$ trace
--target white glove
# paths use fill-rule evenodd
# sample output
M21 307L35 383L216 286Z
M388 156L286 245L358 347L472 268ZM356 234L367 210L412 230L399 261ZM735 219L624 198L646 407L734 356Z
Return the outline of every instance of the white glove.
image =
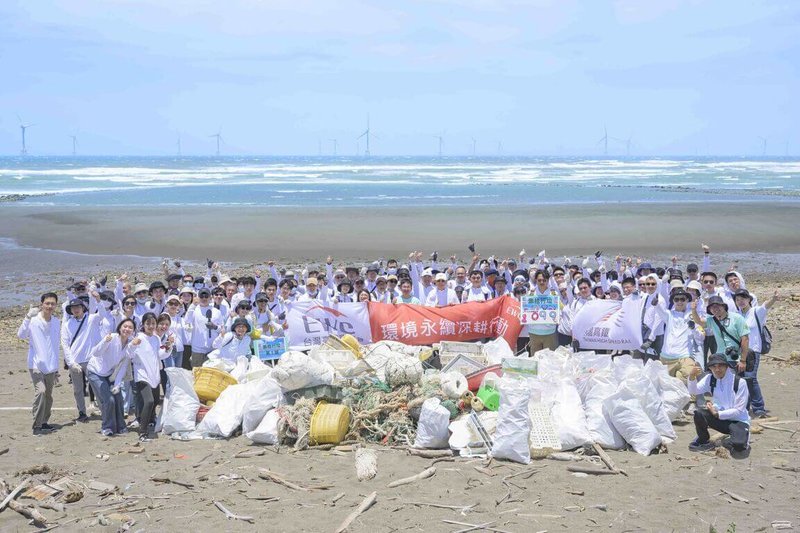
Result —
M541 258L545 256L545 251L544 249L542 250L538 253L538 257Z
M589 259L587 258L582 261L582 266L583 268L587 268L589 264Z
M82 366L78 363L76 362L71 364L70 366L70 370L76 372L82 372L83 370Z
M31 307L27 313L26 318L30 319L36 316L39 312L39 308L34 306L35 307Z
M523 256L527 253L526 252L524 248L519 252L519 256Z
M567 265L571 264L571 259L569 257L565 256L564 255L565 265Z
M118 386L113 386L111 389L112 396L120 393L120 387Z

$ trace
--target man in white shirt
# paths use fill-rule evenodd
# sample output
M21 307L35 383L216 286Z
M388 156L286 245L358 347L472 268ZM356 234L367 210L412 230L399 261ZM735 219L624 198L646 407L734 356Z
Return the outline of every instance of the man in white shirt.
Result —
M485 301L491 299L491 291L483 285L483 273L477 269L470 272L469 279L471 285L463 291L460 302L465 303L473 301ZM450 287L453 289L456 287Z
M704 451L713 449L714 445L710 442L709 427L731 436L731 446L736 451L744 451L748 447L750 419L747 408L749 394L745 382L729 366L725 354L717 353L708 358L709 373L698 382L696 380L702 370L698 367L694 368L688 381L689 394L698 395L708 393L712 394L712 401L706 402L706 407L694 411L694 421L698 437L688 446L692 451Z
M70 301L66 309L68 317L61 326L61 346L64 353L64 357L72 383L74 396L78 413L78 422L89 422L86 412L85 391L85 382L86 368L90 358L90 353L94 345L95 331L102 318L99 314L88 314L88 308L83 300L77 298Z
M44 293L40 299L41 312L34 307L30 309L18 331L18 338L29 341L28 359L27 363L35 391L32 409L33 419L33 435L39 435L55 429L49 423L52 405L52 393L58 373L59 357L60 322L53 314L58 305L56 293Z
M689 376L695 366L699 366L696 359L699 355L702 362L701 352L704 335L696 326L691 316L691 311L688 304L692 299L691 295L682 289L678 289L669 297L673 308L669 309L659 305L653 307L665 326L664 342L660 356L661 363L667 366L669 375L685 381Z
M431 307L444 307L458 304L458 298L454 290L447 287L447 276L443 273L437 273L434 279L435 281L435 289L427 296L425 305Z
M200 367L207 359L207 355L212 349L212 344L218 333L218 329L224 325L224 319L219 310L209 305L211 292L206 287L198 291L198 304L190 306L185 320L191 327L191 368Z

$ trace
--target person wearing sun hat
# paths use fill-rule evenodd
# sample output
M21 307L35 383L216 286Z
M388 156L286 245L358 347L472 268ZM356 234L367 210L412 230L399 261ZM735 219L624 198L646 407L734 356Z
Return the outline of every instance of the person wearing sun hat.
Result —
M701 355L703 342L705 334L692 318L692 313L689 303L693 301L692 295L682 289L677 289L670 297L670 309L659 305L655 305L655 311L665 326L664 343L658 360L666 366L670 376L675 377L685 382L688 378L693 368L698 365L697 359Z
M90 315L86 304L81 298L75 298L69 302L66 311L69 318L61 324L61 346L72 383L74 397L78 413L78 422L88 422L89 418L86 413L85 390L86 369L97 334L98 326L102 317L96 313Z
M214 339L213 344L214 351L209 354L210 359L218 358L230 364L235 364L239 356L249 358L251 354L251 339L249 335L252 329L248 320L243 317L238 317L231 323L231 330L227 332L220 330L219 335Z
M425 305L431 307L443 307L455 305L459 303L458 298L454 290L447 287L447 274L439 272L435 276L435 289L431 291L426 300Z
M729 364L739 373L743 373L746 369L748 364L750 328L742 315L735 313L730 313L728 305L720 295L714 295L709 298L706 304L707 317L700 316L693 308L693 319L707 329L712 331L716 342L717 352L725 354L728 358Z

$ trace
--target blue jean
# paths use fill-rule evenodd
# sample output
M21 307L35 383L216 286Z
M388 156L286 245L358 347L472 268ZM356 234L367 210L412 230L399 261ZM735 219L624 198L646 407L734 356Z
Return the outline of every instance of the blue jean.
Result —
M744 371L743 376L747 382L749 397L749 405L754 413L765 411L765 402L757 378L757 374L760 363L761 352L754 352L754 365L752 371Z
M88 378L90 385L94 391L100 405L102 421L101 425L101 429L105 431L109 431L115 434L121 432L126 429L123 412L123 401L121 393L116 394L112 394L111 389L113 385L108 377L100 376L88 371Z

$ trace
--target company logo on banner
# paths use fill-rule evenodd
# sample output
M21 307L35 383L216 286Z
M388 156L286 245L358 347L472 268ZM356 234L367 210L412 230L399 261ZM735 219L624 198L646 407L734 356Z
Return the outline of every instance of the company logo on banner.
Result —
M412 345L429 345L442 341L465 341L503 336L514 348L521 328L519 302L509 295L499 298L486 301L473 302L440 308L406 304L388 304L369 302L369 316L373 340L393 340Z
M332 334L340 337L347 334L353 335L361 344L367 344L372 342L367 303L334 303L330 305L324 305L317 301L292 302L286 317L288 327L286 331L286 335L290 349L304 349L321 344Z
M642 335L641 312L645 299L626 299L622 301L608 300L591 300L584 305L573 318L572 331L574 340L577 340L581 349L626 350L638 350L642 343Z

